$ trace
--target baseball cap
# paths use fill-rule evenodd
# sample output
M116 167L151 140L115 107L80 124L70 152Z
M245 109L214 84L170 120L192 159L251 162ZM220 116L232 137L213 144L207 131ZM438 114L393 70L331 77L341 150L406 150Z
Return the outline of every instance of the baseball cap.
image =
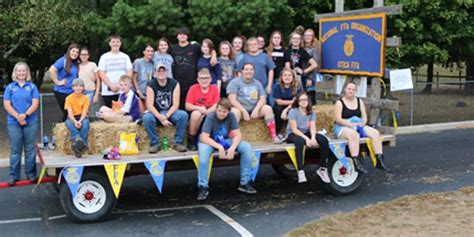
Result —
M166 65L162 63L158 63L155 69L157 70L155 71L157 71L162 68L164 68L166 71L167 69Z

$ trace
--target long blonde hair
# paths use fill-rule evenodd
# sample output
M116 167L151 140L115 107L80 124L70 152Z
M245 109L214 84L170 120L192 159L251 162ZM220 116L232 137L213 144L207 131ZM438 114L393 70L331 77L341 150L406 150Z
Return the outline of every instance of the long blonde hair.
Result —
M16 63L13 69L12 75L12 79L13 81L17 81L17 74L16 72L18 67L23 66L25 67L26 71L26 81L31 81L31 74L29 66L24 62L20 62Z

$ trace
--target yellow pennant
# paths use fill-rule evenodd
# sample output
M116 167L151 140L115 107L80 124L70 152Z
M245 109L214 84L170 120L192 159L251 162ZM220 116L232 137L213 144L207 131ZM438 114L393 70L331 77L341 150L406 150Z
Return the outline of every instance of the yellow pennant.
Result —
M127 164L123 163L124 164L104 164L104 167L106 171L110 183L113 189L116 198L118 198L119 194L123 181L124 175L126 168Z
M46 168L42 168L40 172L40 175L35 186L33 187L32 192L33 193L35 192L36 186L37 188L39 184L40 184L46 173Z
M395 111L392 111L392 116L394 124L394 128L397 129L398 125L398 121L397 120Z
M214 156L212 154L209 161L208 174L208 180L210 179L211 169L212 169ZM196 167L197 170L199 167L199 157L198 155L194 155L192 158L194 163Z
M289 155L292 162L297 170L298 170L298 166L297 164L295 151L295 147L287 147L286 150L288 154Z
M367 145L369 152L369 154L372 160L374 168L375 166L376 168L377 161L372 147L372 143L371 139L367 139Z

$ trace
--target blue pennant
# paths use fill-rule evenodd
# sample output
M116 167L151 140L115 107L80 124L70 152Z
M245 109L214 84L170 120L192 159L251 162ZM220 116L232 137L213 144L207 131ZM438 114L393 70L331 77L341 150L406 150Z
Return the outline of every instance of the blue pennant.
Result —
M258 174L259 167L260 163L261 151L259 150L255 150L252 155L251 162L251 179L254 183L255 182L257 174Z
M345 153L346 155L346 143L340 143L336 144L329 144L329 146L331 150L336 157L349 172L350 170L350 164L349 166Z
M67 183L72 196L74 199L77 192L79 184L80 184L84 168L84 166L70 166L63 169L63 176L66 182Z
M165 160L162 160L158 161L145 161L144 164L153 178L154 182L160 193L162 192L162 188L164 179L165 168L166 162Z

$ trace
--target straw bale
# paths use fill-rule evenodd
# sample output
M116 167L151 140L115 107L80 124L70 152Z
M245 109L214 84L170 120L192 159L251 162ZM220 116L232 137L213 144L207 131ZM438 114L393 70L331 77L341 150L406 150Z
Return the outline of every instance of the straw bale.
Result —
M143 153L147 153L149 146L149 140L143 126L132 123L108 123L101 121L90 122L89 141L89 147L88 154L100 154L106 148L111 146L118 147L119 143L119 136L121 132L125 132L129 133L136 132L139 140L138 148ZM248 121L241 121L240 125L244 140L252 144L271 142L271 138L265 123L263 119ZM53 129L53 133L56 138L56 151L60 153L69 154L73 154L69 137L69 132L64 123L57 123ZM325 128L330 134L334 123L332 105L319 105L314 108L317 114L317 126L318 130ZM174 127L168 127L158 126L158 134L162 140L164 136L167 136L171 146L172 145L174 134Z

